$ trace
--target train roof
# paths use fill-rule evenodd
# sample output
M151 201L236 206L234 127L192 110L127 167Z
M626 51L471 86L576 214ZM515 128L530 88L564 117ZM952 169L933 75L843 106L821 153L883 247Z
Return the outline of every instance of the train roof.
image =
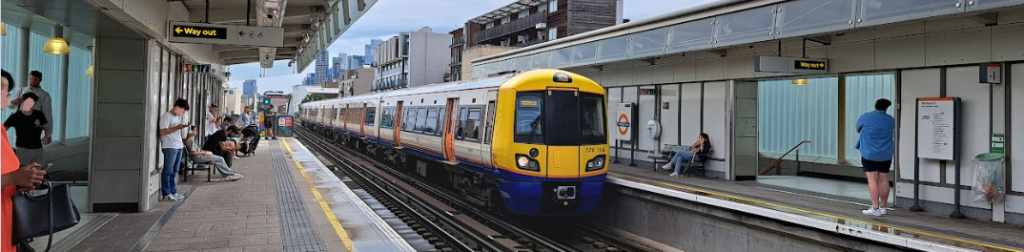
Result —
M342 102L361 101L368 100L379 99L385 96L404 96L422 94L480 89L497 88L513 76L512 74L502 76L476 79L467 81L442 83L432 84L423 86L362 95L303 103L301 106L315 106L320 104Z

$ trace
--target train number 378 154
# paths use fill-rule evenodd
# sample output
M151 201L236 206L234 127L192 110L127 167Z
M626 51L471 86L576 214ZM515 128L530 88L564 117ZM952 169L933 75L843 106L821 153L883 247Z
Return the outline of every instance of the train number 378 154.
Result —
M602 153L606 152L606 149L601 147L584 147L585 153Z

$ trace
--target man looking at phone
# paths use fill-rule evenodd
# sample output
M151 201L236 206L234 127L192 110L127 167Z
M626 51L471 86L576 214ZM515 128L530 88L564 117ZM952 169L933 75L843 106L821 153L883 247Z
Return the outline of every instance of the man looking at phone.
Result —
M22 167L33 163L44 164L45 162L43 145L51 143L51 128L45 114L41 111L33 108L35 104L40 98L33 93L25 93L20 97L21 103L20 102L21 109L8 117L3 124L6 129L15 128L17 137L15 146L17 147L16 154ZM41 136L45 131L45 135Z
M187 100L179 98L174 103L174 107L159 118L159 129L160 141L163 157L163 170L161 176L161 185L162 195L161 200L177 201L185 197L176 191L176 175L180 167L180 163L182 159L184 144L183 145L181 130L189 127L189 125L182 124L179 117L189 110L190 106Z

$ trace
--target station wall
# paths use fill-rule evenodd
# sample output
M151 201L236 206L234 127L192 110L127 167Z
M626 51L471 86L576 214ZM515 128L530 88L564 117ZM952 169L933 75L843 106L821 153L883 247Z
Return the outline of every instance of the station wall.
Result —
M712 155L727 161L709 163L709 171L727 173L730 169L729 158L736 149L722 141L731 137L736 129L729 115L734 115L735 95L728 80L756 80L787 77L782 74L754 72L754 64L756 55L778 55L792 57L828 58L830 64L828 76L841 76L867 73L890 72L897 73L897 118L899 130L896 194L904 200L913 193L906 181L913 178L913 146L914 100L919 97L960 96L964 101L963 142L961 184L969 186L973 173L973 156L988 151L989 137L991 133L1003 133L1011 127L1018 134L1009 133L1010 155L1015 146L1024 149L1011 138L1023 134L1021 119L1024 115L1019 111L1006 111L1007 102L1013 102L1012 107L1023 107L1024 90L1011 84L986 85L978 83L978 64L990 62L1014 63L1024 60L1024 48L1019 43L1024 40L1024 8L995 10L994 19L958 17L909 22L848 31L826 35L828 44L794 39L757 43L712 51L680 53L646 59L567 69L591 78L611 90L622 87L627 97L610 103L635 100L636 87L654 85L696 83L703 86L702 92L684 91L682 95L700 95L700 110L701 130L710 133L716 152ZM924 207L930 211L940 212L950 209L953 199L954 165L921 159L921 199L935 204ZM1006 174L1014 193L1007 198L1007 205L997 204L993 212L993 204L973 203L969 190L960 190L962 204L970 208L964 211L970 218L1003 220L1002 212L1024 213L1024 192L1024 173L1011 171ZM682 119L661 116L662 125L678 124L680 144L692 144L685 121L690 119L684 105ZM1010 92L1015 99L1006 99L1007 89L1011 87L1022 91ZM642 146L637 158L642 159L649 148ZM1024 162L1011 157L1009 164ZM1014 66L1013 72L1023 71ZM1024 75L1011 73L1010 77ZM628 151L619 154L628 156ZM897 201L904 206L906 201Z

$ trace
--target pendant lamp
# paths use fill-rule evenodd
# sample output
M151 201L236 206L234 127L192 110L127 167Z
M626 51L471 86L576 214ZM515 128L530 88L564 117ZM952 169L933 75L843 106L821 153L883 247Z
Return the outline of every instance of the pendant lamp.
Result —
M58 55L66 55L70 53L70 49L67 42L63 38L63 26L57 25L54 29L54 37L49 40L44 46L43 51L46 53Z

